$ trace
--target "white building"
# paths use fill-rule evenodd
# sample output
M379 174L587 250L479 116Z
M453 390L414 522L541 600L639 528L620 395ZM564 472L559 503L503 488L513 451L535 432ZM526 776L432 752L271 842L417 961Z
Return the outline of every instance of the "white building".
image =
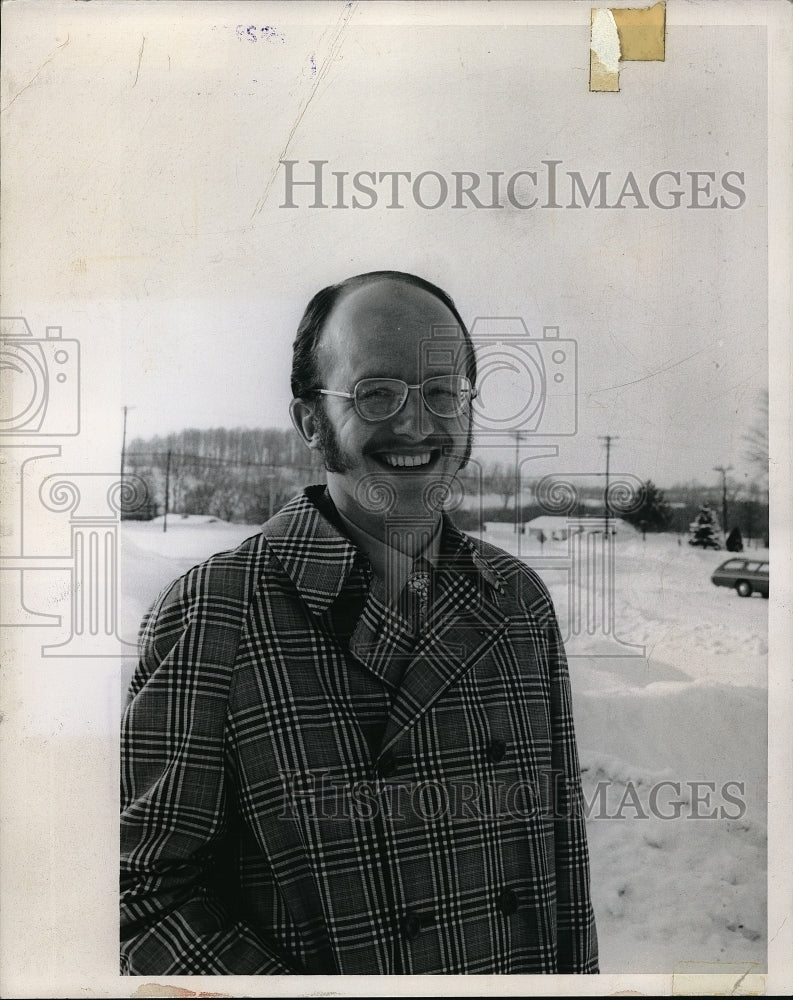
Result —
M603 534L606 528L606 522L604 517L570 517L562 515L541 515L525 523L524 527L526 533L538 539L543 535L545 540L566 541L570 535L584 532ZM624 533L634 529L620 518L610 517L608 521L608 534L615 537L618 532Z

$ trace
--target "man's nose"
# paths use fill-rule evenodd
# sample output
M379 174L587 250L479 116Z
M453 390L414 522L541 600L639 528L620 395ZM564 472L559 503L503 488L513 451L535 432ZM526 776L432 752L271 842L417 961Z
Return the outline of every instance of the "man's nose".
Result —
M404 405L397 415L392 420L392 427L395 432L406 437L411 437L419 440L431 433L434 429L433 417L424 404L420 388L409 388L407 398Z

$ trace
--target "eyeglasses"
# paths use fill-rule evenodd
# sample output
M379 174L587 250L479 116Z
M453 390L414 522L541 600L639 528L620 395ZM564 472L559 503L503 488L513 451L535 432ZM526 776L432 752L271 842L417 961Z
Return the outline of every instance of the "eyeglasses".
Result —
M410 385L403 380L390 378L365 378L356 383L352 393L316 388L308 392L352 399L356 412L364 421L375 422L389 419L401 411L406 403L410 389L419 389L425 407L434 415L444 418L457 417L467 412L471 401L479 394L466 376L451 375L431 377L416 385Z

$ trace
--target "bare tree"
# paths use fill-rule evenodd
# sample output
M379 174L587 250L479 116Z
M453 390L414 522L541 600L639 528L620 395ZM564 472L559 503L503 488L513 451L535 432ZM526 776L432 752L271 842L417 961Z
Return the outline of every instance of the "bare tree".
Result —
M485 473L484 480L486 489L500 496L503 504L503 509L507 510L510 500L514 500L516 491L515 471L499 462L494 462Z
M768 388L758 391L757 410L755 421L751 427L744 436L745 451L744 456L758 472L763 481L767 483L769 458L769 399Z
M209 512L219 518L226 521L232 521L238 510L240 503L240 491L232 485L218 487L215 491L210 502Z

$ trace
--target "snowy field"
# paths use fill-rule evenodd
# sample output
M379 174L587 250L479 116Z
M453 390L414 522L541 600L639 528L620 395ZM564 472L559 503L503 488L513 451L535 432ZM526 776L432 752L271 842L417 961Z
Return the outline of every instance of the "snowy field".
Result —
M484 537L536 566L550 588L566 635L588 820L594 896L603 972L669 973L680 963L753 962L761 972L766 966L766 774L767 602L758 596L746 599L710 583L710 573L728 554L693 549L672 535L618 534L610 555L614 585L602 585L601 563L597 563L597 609L588 627L568 627L568 616L583 604L568 584L571 559L566 542L519 541L509 525L489 525ZM210 518L170 516L166 534L160 521L122 523L122 632L130 637L161 588L197 562L254 534L257 526L231 525ZM751 556L767 557L767 551L751 549ZM613 631L607 624L613 610Z

